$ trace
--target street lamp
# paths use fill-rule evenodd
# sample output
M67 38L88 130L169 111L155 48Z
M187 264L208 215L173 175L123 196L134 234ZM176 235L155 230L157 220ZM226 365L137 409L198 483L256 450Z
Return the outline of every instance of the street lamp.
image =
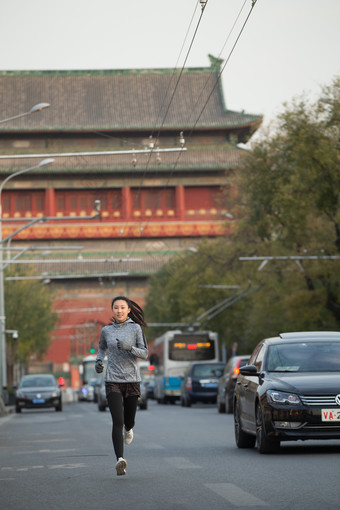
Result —
M6 355L6 322L4 296L4 277L3 273L4 269L3 262L3 251L0 249L0 397L3 393L3 388L7 386L7 378ZM11 179L17 176L25 173L31 170L45 166L54 162L54 159L50 158L46 158L34 166L24 169L19 170L8 176L0 185L0 245L2 242L2 191L6 183Z
M31 114L42 110L50 106L50 104L48 103L39 103L35 105L34 105L30 110L24 113L20 114L1 120L0 119L0 123L4 123L19 118L30 115Z

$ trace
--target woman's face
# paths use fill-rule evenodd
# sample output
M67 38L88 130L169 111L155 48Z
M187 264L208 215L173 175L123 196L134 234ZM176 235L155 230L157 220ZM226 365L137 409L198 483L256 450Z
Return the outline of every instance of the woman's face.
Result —
M121 323L125 321L126 320L131 309L128 306L127 302L124 300L118 300L116 301L115 301L112 308L113 316L114 319L116 323Z

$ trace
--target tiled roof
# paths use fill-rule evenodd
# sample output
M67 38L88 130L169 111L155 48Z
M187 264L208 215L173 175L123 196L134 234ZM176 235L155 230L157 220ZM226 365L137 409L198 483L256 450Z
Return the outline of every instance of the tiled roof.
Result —
M133 162L134 154L119 154L98 156L56 157L54 163L47 167L43 167L36 172L40 173L72 173L76 174L79 172L99 173L127 171L135 173L154 170L158 172L173 170L177 171L195 169L195 171L211 169L221 170L229 168L235 168L239 167L243 151L232 145L226 144L222 146L190 147L189 145L186 151L178 152L160 152L158 155L156 149L150 156L150 153L136 153L134 165ZM14 171L36 165L40 161L46 157L43 153L41 157L29 159L30 158L18 159L0 159L0 173L10 173ZM53 153L49 153L53 158ZM160 161L156 158L160 157Z
M223 93L217 70L214 66L205 68L188 68L183 70L157 69L90 71L0 71L0 119L5 119L28 111L35 104L45 102L52 105L44 111L0 124L0 132L82 131L103 130L119 131L130 130L136 131L165 129L178 130L188 130L194 126L198 129L209 129L253 126L259 123L261 116L225 110Z
M35 272L38 278L45 279L67 279L115 276L142 276L149 275L159 270L162 266L170 261L171 255L166 253L161 255L148 253L140 257L124 258L111 257L105 258L81 258L73 257L68 260L64 257L62 260L55 255L53 260L42 262L33 258L29 261Z

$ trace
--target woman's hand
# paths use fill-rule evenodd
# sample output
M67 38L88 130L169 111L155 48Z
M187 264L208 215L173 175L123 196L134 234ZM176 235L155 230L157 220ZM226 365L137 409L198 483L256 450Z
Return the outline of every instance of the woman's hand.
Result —
M101 361L100 359L96 361L95 365L95 369L97 373L102 373L104 368L102 363L102 359Z
M128 351L130 352L131 350L131 346L128 342L124 340L120 340L117 338L116 337L117 343L117 345L118 349Z

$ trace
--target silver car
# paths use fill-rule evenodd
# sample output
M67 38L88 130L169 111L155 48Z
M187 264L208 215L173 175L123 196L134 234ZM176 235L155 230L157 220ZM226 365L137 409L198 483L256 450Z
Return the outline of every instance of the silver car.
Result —
M138 405L139 409L143 410L147 410L148 404L147 387L145 383L141 380L140 385L141 394L138 400ZM105 385L105 381L103 381L99 391L98 394L98 410L103 412L105 411L107 406L108 406L106 395Z

